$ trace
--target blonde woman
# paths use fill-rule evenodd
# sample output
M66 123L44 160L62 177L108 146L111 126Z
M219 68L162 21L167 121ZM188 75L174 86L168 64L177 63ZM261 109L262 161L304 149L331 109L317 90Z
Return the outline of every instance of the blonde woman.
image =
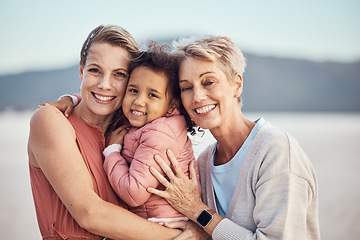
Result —
M142 218L128 211L126 206L117 196L112 189L102 166L103 162L102 151L104 150L106 134L116 118L118 110L121 106L128 79L128 65L130 60L138 55L138 47L132 36L125 30L117 26L99 26L92 31L84 43L81 51L80 68L81 92L82 100L67 119L57 108L49 105L42 107L35 112L31 119L28 149L31 183L39 227L43 239L101 239L105 237L113 239L172 239L182 232L179 230L166 228Z

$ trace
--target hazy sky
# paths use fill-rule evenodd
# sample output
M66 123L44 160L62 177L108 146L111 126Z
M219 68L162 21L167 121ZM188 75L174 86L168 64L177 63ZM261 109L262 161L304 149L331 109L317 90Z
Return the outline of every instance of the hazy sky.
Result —
M0 0L0 75L31 70L66 67L78 62L81 45L91 30L100 24L116 24L123 27L133 34L138 43L142 43L149 39L169 38L205 34L228 35L245 51L261 55L309 59L319 61L333 61L348 62L360 60L360 0L249 0L245 1L237 0L182 0L174 1L170 0L92 1L63 0L59 1L19 0Z

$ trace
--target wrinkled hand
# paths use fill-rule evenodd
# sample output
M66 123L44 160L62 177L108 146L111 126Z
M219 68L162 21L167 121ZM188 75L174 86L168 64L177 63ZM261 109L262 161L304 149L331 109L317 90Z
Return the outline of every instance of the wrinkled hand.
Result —
M127 134L130 129L130 125L123 125L112 132L108 142L108 145L114 144L118 144L123 145L125 135Z
M46 102L39 105L38 108L39 108L46 105L51 105L57 108L64 113L65 116L68 117L74 109L72 99L68 96L63 96L57 101L53 103L51 102Z
M162 169L170 181L169 181L163 176L154 168L150 166L150 171L159 182L166 187L165 191L158 190L151 187L147 189L150 193L155 194L166 199L175 209L183 214L191 220L195 221L200 207L205 205L202 203L198 188L198 183L196 175L196 171L194 166L195 162L193 161L191 162L189 167L190 173L190 179L185 175L181 169L177 160L171 150L167 150L167 155L172 165L174 172L171 169L164 161L160 156L156 155L155 154L154 158L157 163Z
M181 229L182 233L175 238L173 239L176 240L194 239L201 240L205 240L211 237L205 231L192 221L181 221L177 222L174 222L166 223L163 225L169 228Z

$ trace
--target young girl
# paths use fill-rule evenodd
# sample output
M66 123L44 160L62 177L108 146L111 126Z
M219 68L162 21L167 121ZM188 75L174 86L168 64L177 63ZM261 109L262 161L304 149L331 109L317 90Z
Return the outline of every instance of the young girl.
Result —
M129 210L144 218L160 223L172 221L186 220L184 216L171 207L167 201L161 197L151 194L147 191L147 187L161 188L158 181L149 171L150 166L160 169L153 159L154 155L166 156L166 150L171 149L180 159L182 170L188 175L188 166L190 162L195 160L191 142L187 135L187 126L184 116L180 114L179 108L180 100L180 91L178 87L175 61L165 50L164 46L152 45L148 51L143 53L139 58L131 62L129 68L130 76L122 106L122 110L132 127L126 135L120 134L122 129L113 132L109 141L110 146L104 151L105 158L104 167L113 188L123 201L128 204Z
M110 136L108 146L104 151L105 158L104 167L113 188L120 198L128 204L129 210L142 217L158 223L187 220L183 215L178 212L163 198L152 194L147 191L148 186L164 190L164 186L159 186L158 180L149 172L150 165L160 171L162 170L153 159L154 155L159 155L166 159L166 150L171 149L176 155L185 174L189 176L188 164L195 160L191 142L187 135L187 129L193 133L194 124L190 121L186 121L184 116L180 112L180 92L177 80L176 62L174 58L169 55L165 46L159 46L153 43L146 52L130 63L128 71L130 75L122 107L123 113L132 126L130 130L123 127L116 130Z

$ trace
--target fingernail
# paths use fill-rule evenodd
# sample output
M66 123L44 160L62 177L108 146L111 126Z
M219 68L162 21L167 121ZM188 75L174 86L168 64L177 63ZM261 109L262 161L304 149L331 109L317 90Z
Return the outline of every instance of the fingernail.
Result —
M167 149L167 153L169 154L173 154L171 150L169 149Z

